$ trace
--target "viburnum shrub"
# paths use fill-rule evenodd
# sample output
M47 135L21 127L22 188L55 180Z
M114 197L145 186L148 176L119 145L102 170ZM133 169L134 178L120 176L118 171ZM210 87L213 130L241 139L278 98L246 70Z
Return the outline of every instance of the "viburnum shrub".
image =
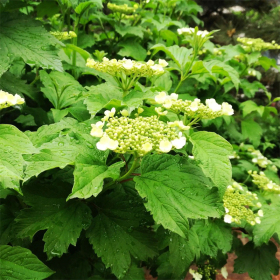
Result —
M261 51L280 48L275 42L265 42L260 39L240 38L237 45L217 46L210 40L218 30L210 31L195 26L203 23L196 17L201 8L192 0L167 1L147 0L138 3L126 0L109 2L98 0L17 1L4 0L0 5L0 161L0 279L13 279L145 279L145 271L158 279L184 279L188 272L195 279L215 279L217 274L227 279L226 264L229 252L237 255L234 266L234 273L248 272L251 279L262 280L270 279L279 272L279 264L275 256L280 234L280 218L279 141L280 122L278 110L273 106L280 98L274 97L260 81L263 72L270 69L279 70L275 60L262 56ZM249 241L244 245L239 241L242 235ZM260 90L263 98L260 102L255 95Z

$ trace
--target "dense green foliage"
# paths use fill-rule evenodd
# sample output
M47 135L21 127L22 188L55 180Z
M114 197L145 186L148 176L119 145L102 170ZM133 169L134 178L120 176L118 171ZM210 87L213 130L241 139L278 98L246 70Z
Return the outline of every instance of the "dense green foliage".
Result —
M153 276L162 279L183 279L188 271L197 279L215 279L216 275L226 265L228 251L237 254L234 268L236 273L248 272L251 278L257 280L268 280L279 273L279 263L275 257L276 247L272 241L280 242L280 182L278 169L280 165L280 119L275 104L280 98L273 96L261 82L262 73L270 69L280 70L275 61L262 55L262 51L280 48L277 44L243 37L237 45L218 46L211 42L212 35L220 31L203 32L203 22L197 17L202 8L194 0L155 0L135 2L124 0L110 2L101 0L13 1L5 0L0 3L0 217L0 279L30 279L144 279L144 267L150 269ZM239 239L241 232L250 241L244 246ZM189 268L193 263L199 268L195 271Z

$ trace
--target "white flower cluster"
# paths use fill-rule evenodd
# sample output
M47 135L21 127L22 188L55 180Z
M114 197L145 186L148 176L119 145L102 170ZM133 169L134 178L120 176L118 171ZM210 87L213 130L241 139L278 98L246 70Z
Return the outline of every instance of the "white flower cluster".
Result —
M240 157L235 150L234 152L233 150L233 154L229 156L229 159L240 159Z
M271 170L273 170L275 172L279 171L275 165L273 165L272 161L271 161L266 157L258 150L252 149L254 148L249 148L248 151L252 153L250 154L254 156L253 157L252 162L256 164L260 167L263 168L267 168L269 166Z
M128 153L132 154L137 153L140 157L151 151L155 151L159 153L167 153L173 149L181 149L186 143L186 137L182 136L182 133L177 126L177 124L171 123L167 124L159 120L156 116L146 117L139 116L134 119L127 117L127 111L123 112L124 116L120 117L114 116L115 112L114 108L110 111L105 111L105 115L101 122L92 125L91 135L97 137L101 138L96 147L100 150L105 150L109 149L121 154ZM102 131L106 120L106 129Z
M195 34L195 30L194 28L184 27L185 28L177 29L178 34L181 35L191 35ZM196 34L199 36L204 37L206 37L209 33L208 31L204 30L205 31L198 30Z
M247 172L252 176L253 180L251 181L259 187L257 188L259 188L265 191L273 193L280 194L280 185L278 185L271 180L266 176L264 172L260 172L259 175L256 171L252 172L251 170Z
M202 104L198 98L193 101L178 99L178 94L173 93L170 95L168 95L164 92L159 92L155 97L155 101L159 104L161 104L164 108L174 112L175 114L183 113L190 118L199 120L202 119L213 119L220 116L225 115L232 115L234 112L231 105L225 102L224 101L221 105L216 102L215 99L206 99L206 105Z
M107 5L108 9L112 10L113 12L117 12L122 14L126 14L126 15L134 13L137 9L138 8L138 4L136 4L132 7L130 7L126 4L121 5L117 5L113 3L108 3Z
M23 98L21 98L18 94L14 95L10 94L9 93L2 90L0 90L0 110L5 108L19 104L23 104L25 102Z
M77 37L76 33L72 31L66 32L62 32L56 31L54 32L50 32L50 34L54 36L59 40L67 40Z
M122 60L118 60L114 59L110 60L108 58L104 57L102 62L97 62L92 59L88 59L86 66L111 75L114 76L118 76L122 71L126 76L145 77L150 77L155 75L159 75L164 73L164 68L169 64L165 60L159 59L159 63L157 65L154 61L150 60L147 62L139 62L124 58Z
M224 217L224 222L229 223L236 222L234 223L240 224L242 219L253 225L261 223L260 217L264 216L262 210L258 210L256 214L248 207L255 207L259 208L262 206L260 202L258 202L258 198L256 194L249 191L244 190L242 186L236 182L234 182L228 186L223 198L224 206L226 214Z

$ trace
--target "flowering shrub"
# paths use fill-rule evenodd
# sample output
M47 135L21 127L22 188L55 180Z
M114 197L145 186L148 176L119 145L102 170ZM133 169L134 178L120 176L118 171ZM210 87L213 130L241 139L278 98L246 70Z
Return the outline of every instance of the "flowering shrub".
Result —
M264 280L278 274L279 264L275 257L276 247L270 238L279 241L280 181L278 176L279 160L275 154L279 149L279 113L272 105L277 101L260 81L263 71L278 68L274 60L263 57L260 51L280 48L276 43L264 42L260 39L240 38L240 44L220 47L210 42L215 31L200 30L201 22L197 16L201 9L193 0L166 1L148 0L137 3L127 1L107 3L100 1L22 1L19 6L13 6L12 1L6 0L0 7L0 55L1 59L0 74L0 203L1 279L144 279L144 267L157 279L183 279L188 272L196 279L214 279L218 273L226 278L227 252L234 252L237 256L234 269L236 273L248 272L252 279ZM250 241L244 245L237 239L241 231ZM261 88L263 96L262 104L254 96Z

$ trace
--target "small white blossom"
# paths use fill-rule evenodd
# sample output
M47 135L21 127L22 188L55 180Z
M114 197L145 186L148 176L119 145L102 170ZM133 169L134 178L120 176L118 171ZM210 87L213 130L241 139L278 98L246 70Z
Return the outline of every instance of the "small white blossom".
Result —
M211 98L212 99L206 99L206 104L211 110L215 112L220 111L222 106L221 105L217 103L215 99Z
M201 280L202 279L203 275L202 275L196 271L192 269L189 269L189 273L193 276L194 280Z
M258 210L258 215L261 217L263 217L263 210Z
M148 152L152 150L153 146L151 143L146 143L142 145L142 150L146 152Z
M170 141L166 140L162 140L160 143L159 148L162 152L167 153L172 149L172 143Z
M155 101L160 104L163 104L165 101L167 96L165 92L159 92L158 95L155 96Z
M256 217L255 220L256 223L259 224L261 223L261 221L259 217Z
M90 133L91 135L95 137L99 137L99 138L103 136L103 131L102 127L104 126L104 122L99 122L101 121L97 122L96 124L91 124L92 129Z
M233 110L231 105L226 102L223 102L222 105L222 113L225 115L232 115L234 114L234 110Z
M231 223L232 221L232 216L231 216L228 214L227 213L224 217L224 222L227 223Z
M171 141L172 145L177 149L180 149L184 147L186 143L186 137L181 137L178 139L174 139L176 140Z
M112 140L109 136L105 134L96 145L99 150L103 150L104 151L108 149L113 150L115 150L118 146L118 141L114 140Z
M163 59L159 59L159 60L158 64L163 67L165 67L169 64Z

